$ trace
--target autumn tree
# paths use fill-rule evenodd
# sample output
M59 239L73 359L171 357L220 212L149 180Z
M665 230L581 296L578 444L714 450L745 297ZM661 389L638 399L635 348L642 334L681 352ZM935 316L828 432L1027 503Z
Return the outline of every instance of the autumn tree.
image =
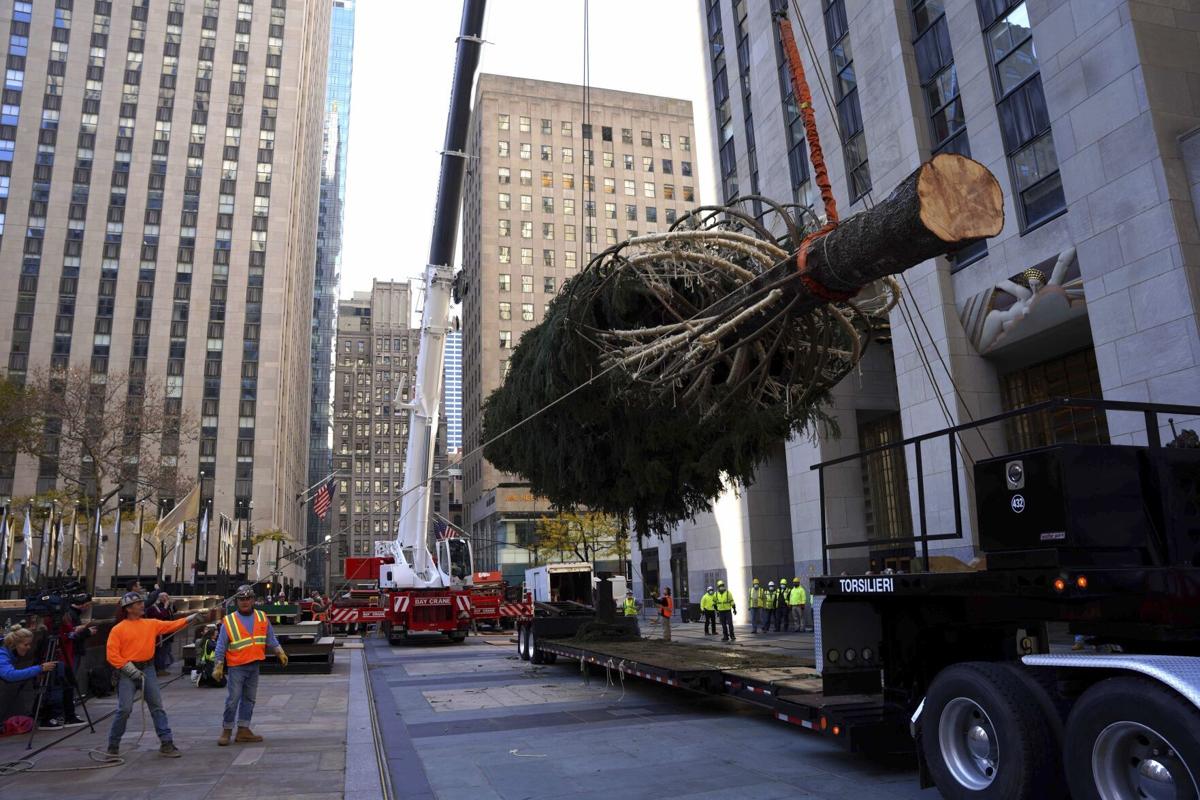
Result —
M562 557L572 556L579 561L590 562L605 558L627 559L629 554L628 528L619 517L593 512L574 510L562 510L554 516L541 518L535 523L536 550L556 552Z
M40 461L40 475L54 474L62 491L71 495L91 514L97 508L105 515L116 509L116 497L131 497L136 504L148 499L174 500L194 481L180 463L187 444L196 439L198 429L193 415L180 409L178 400L165 397L164 379L117 372L99 374L84 367L34 372L26 387L27 401L36 409L39 435L19 444L22 450ZM88 565L94 562L95 541L88 544ZM160 566L165 556L156 550Z

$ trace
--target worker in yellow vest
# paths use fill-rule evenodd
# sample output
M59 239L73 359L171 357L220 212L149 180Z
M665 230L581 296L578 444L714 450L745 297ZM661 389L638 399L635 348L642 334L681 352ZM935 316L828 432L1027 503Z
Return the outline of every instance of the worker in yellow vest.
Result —
M789 603L791 608L791 614L796 632L805 632L807 628L805 613L807 602L807 593L802 583L801 579L797 576L790 591Z
M737 640L733 629L732 615L736 614L736 603L731 592L729 592L723 580L718 580L714 597L714 602L719 620L722 628L723 641Z
M623 613L626 618L632 620L634 628L634 634L640 636L640 626L638 621L639 609L632 590L627 590L623 605Z
M790 588L786 578L781 578L779 586L777 603L775 613L775 630L787 632L789 628L789 600Z
M761 624L765 629L766 623L764 618L765 608L765 593L758 579L754 577L749 594L749 605L751 612L752 633L757 635Z
M763 632L769 632L774 618L775 612L778 602L778 592L774 581L769 581L766 589L763 594L763 614L764 618L763 627Z
M715 599L715 592L713 586L708 586L700 601L700 609L702 613L704 621L704 635L715 635L717 626Z
M224 711L222 733L217 742L221 747L230 744L235 720L237 724L237 734L232 740L239 743L263 741L263 737L254 734L250 725L255 704L259 673L259 664L266 659L266 651L269 646L285 668L288 663L288 657L276 638L272 627L264 612L254 609L255 593L250 585L241 585L235 596L237 609L223 618L216 647L213 675L218 682L227 674L227 696Z

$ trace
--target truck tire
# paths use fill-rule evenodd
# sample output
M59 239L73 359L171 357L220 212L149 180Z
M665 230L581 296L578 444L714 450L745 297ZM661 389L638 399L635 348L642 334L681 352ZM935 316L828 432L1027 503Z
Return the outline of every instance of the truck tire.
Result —
M462 643L467 637L466 632L456 631L451 632L447 632L447 636L452 643Z
M1064 759L1071 795L1076 800L1096 800L1112 798L1198 797L1200 792L1200 712L1191 702L1158 682L1143 677L1123 676L1106 679L1092 686L1076 702L1067 721Z
M1002 665L985 662L969 662L948 667L941 671L930 685L920 720L919 747L937 788L947 800L987 800L994 798L1017 800L1064 797L1066 793L1060 757L1061 750L1030 686Z
M544 653L537 648L537 639L532 625L529 629L529 634L527 638L527 648L529 652L529 659L531 663L540 665L546 663Z
M524 661L528 661L530 657L528 650L528 636L529 630L527 625L519 624L517 628L517 650L520 660Z

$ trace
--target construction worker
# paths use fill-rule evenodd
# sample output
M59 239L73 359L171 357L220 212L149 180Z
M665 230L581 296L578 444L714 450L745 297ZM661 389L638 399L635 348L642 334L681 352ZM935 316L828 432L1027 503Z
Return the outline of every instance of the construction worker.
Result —
M763 593L763 613L764 619L763 628L763 632L769 632L775 616L778 599L778 592L774 581L769 581L766 589Z
M775 630L786 632L789 630L790 587L786 578L781 578L779 585L776 613Z
M239 743L261 742L264 738L253 733L250 726L256 698L260 663L266 659L266 649L270 646L284 668L288 663L288 656L276 639L272 626L263 611L254 609L255 593L252 585L241 585L235 595L236 610L223 618L217 642L213 677L219 681L225 676L228 667L228 689L223 718L222 733L217 742L221 747L230 744L234 723L237 722L237 733L233 740Z
M622 607L624 616L628 619L632 619L635 635L640 636L640 626L638 621L639 609L632 590L627 590Z
M670 587L663 588L663 595L657 601L660 608L663 624L663 641L667 642L671 642L671 625L674 605Z
M718 616L721 622L723 641L731 641L736 640L733 627L732 615L736 614L736 603L731 592L729 592L723 580L718 580L714 597L714 602Z
M715 635L717 627L715 600L715 592L713 586L708 586L700 601L700 607L704 620L704 635Z
M758 579L754 577L749 594L749 606L751 610L752 633L755 634L759 633L759 625L764 624L765 605L765 594Z
M106 657L109 664L119 672L118 694L118 707L109 731L107 751L108 756L119 756L119 745L140 686L143 698L150 710L155 730L160 742L160 756L179 758L182 754L175 746L162 701L154 662L156 641L160 635L164 636L182 629L200 616L197 612L178 620L162 620L145 618L145 600L140 593L128 592L121 598L116 617L118 621L108 634L106 646Z
M805 613L807 602L807 593L800 578L796 577L790 591L789 603L791 610L791 615L795 630L799 632L805 632L807 628Z

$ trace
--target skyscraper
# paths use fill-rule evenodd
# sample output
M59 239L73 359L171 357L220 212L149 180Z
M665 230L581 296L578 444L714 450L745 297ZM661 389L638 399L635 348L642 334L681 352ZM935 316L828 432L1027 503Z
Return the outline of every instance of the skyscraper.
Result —
M331 575L341 576L344 557L374 555L374 541L394 539L402 488L410 411L399 406L412 396L420 330L411 326L412 291L409 282L374 282L370 292L355 292L352 298L339 302L334 405L334 466L338 471L338 491L335 506Z
M444 381L443 385L447 448L449 452L460 452L462 447L462 331L453 331L446 336L444 363Z
M355 13L354 0L332 0L326 88L324 137L312 320L312 369L308 485L315 485L332 472L330 387L334 340L336 335L336 315L345 189L346 162L349 142L349 116L352 80ZM318 545L331 530L330 516L321 519L309 511L307 545ZM325 574L324 563L327 552L315 546L308 562L308 583L319 583Z
M307 475L310 336L329 10L328 0L169 0L18 2L5 20L8 66L0 127L0 188L5 223L0 258L0 352L10 375L22 381L41 368L70 366L90 371L95 384L128 373L131 393L145 380L163 382L167 415L194 414L199 423L198 441L162 456L161 466L177 470L184 483L202 477L202 498L212 515L250 520L257 532L276 528L285 534L280 551L304 542L305 516L295 497ZM0 456L0 495L32 494L55 485L32 458ZM217 536L211 536L207 559L215 572ZM284 574L298 583L294 564Z
M501 474L477 452L482 442L481 403L505 378L509 355L522 334L542 320L548 301L596 254L618 241L643 233L665 230L695 204L698 172L694 163L692 106L688 101L591 88L588 118L580 86L483 74L478 80L468 148L473 166L466 178L463 213L463 353L464 457L462 468L468 529L474 539L477 569L506 569L509 580L521 580L528 552L524 549L538 519L550 510L543 500L532 495L520 476Z

